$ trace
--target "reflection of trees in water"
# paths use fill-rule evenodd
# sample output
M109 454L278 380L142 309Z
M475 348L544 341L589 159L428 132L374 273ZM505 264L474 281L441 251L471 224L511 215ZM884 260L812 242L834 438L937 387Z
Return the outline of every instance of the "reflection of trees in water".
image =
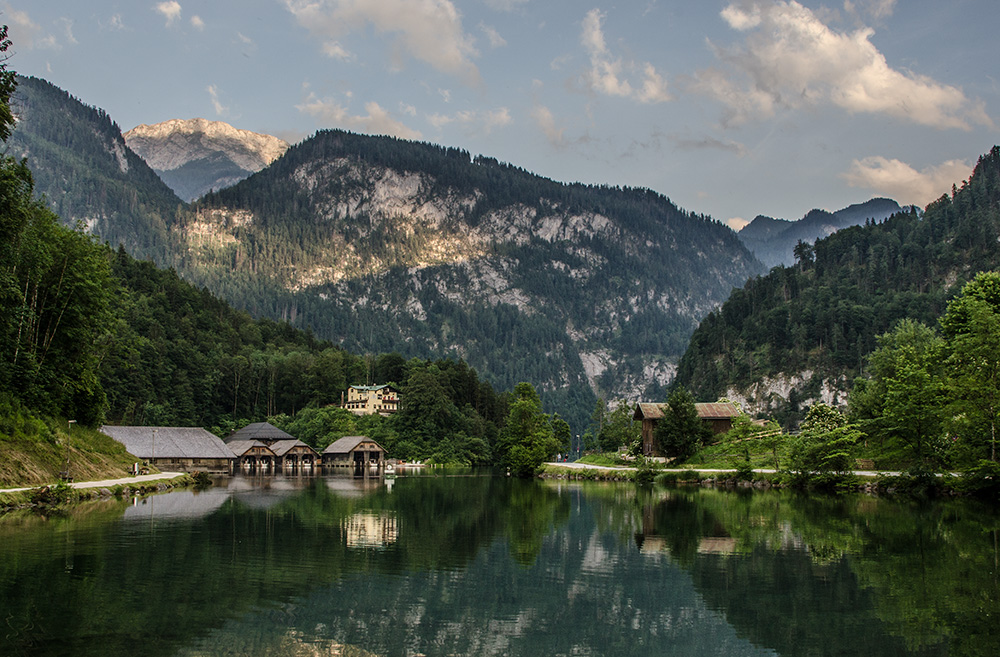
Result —
M686 567L707 604L724 612L729 621L757 645L770 647L782 654L848 654L856 650L871 654L993 654L997 641L994 618L1000 611L1000 589L997 578L997 513L966 501L946 501L920 506L868 497L809 497L787 494L740 494L710 490L672 490L658 502L643 508L643 531L636 535L641 548L653 549ZM708 556L705 538L726 536L731 543L731 554Z

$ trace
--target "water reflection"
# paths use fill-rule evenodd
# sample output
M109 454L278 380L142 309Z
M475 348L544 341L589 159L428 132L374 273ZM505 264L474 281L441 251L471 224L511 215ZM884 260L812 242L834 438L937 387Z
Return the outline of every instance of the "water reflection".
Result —
M811 499L776 493L737 494L698 489L649 490L629 485L525 482L493 477L400 476L391 493L381 480L344 477L235 478L207 491L172 493L137 502L105 501L47 519L24 515L0 516L0 610L7 626L0 634L1 655L570 655L834 655L993 654L998 643L997 513L974 504L954 501L918 507L874 498Z

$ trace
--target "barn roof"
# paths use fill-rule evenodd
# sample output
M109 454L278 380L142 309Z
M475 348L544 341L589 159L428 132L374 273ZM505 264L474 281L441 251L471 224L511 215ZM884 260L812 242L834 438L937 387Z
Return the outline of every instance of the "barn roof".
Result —
M377 442L365 436L348 436L339 439L324 449L323 454L346 454L355 449L361 442L368 441L376 444L380 449L384 450Z
M701 420L722 419L734 418L740 414L735 405L729 402L717 402L713 403L696 403L695 407ZM639 402L636 406L632 419L639 420L658 420L663 418L667 404Z
M158 458L193 458L232 459L233 455L220 438L202 428L154 427L130 426L112 426L106 425L101 428L102 432L123 444L128 452L141 459Z
M315 450L301 440L292 439L290 440L282 440L274 442L270 447L276 456L282 457L295 447L304 447L315 453Z
M236 457L241 457L248 453L250 450L256 447L265 449L273 454L273 450L264 442L257 440L231 440L225 444L232 452Z
M226 440L227 444L234 441L257 440L268 442L291 439L294 440L294 437L269 423L265 422L252 423L241 429L232 433Z

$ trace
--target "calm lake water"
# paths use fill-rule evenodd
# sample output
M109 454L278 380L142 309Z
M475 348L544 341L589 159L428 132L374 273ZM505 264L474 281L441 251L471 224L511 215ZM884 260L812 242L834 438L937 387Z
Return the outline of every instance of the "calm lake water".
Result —
M424 475L397 478L392 484L344 478L230 480L203 492L175 492L137 501L97 501L49 518L26 514L0 517L0 655L302 656L327 655L997 655L1000 651L1000 514L969 500L918 504L866 497L809 498L783 493L739 493L696 488L642 489L633 485L528 481L494 477Z

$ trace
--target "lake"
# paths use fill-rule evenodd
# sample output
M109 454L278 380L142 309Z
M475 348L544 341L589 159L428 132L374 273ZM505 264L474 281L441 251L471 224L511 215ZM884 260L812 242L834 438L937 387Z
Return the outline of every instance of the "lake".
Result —
M809 497L783 492L738 492L699 488L643 488L623 483L524 481L488 476L444 476L438 471L388 482L343 477L228 479L207 490L174 492L138 500L107 500L80 505L50 517L19 513L0 517L0 655L149 656L486 655L996 655L1000 650L1000 517L995 509L966 499L918 503L868 497Z

